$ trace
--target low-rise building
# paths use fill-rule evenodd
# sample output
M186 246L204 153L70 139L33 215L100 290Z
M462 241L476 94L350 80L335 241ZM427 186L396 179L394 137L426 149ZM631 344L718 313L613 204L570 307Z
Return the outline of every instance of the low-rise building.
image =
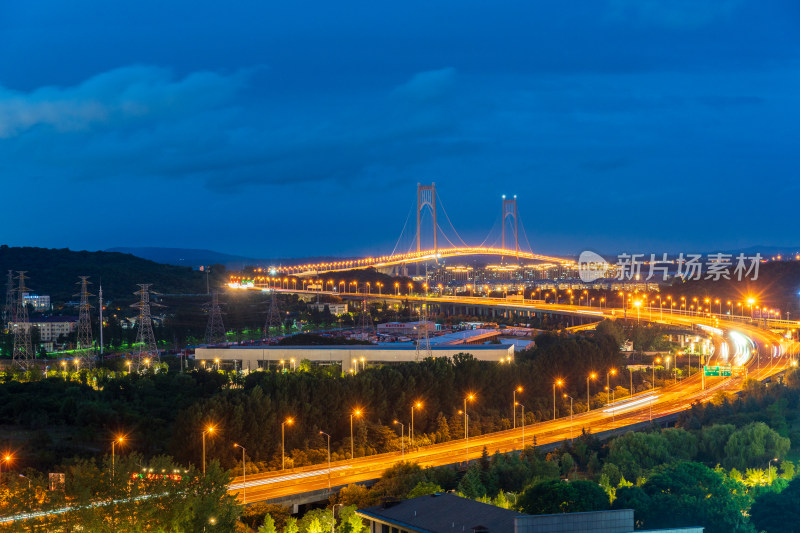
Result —
M327 308L331 315L338 316L348 313L348 303L309 303L308 306L309 308L322 312Z
M23 293L23 299L26 304L30 304L36 312L41 312L50 311L52 307L51 303L51 299L49 295L39 295L27 293Z
M461 497L450 493L438 493L401 501L386 498L381 505L360 509L355 513L368 522L369 533L575 533L634 533L634 512L630 509L543 515L529 515ZM645 530L650 532L673 533L703 533L703 526L673 529Z
M40 337L40 342L48 352L53 351L56 344L62 335L66 336L74 331L77 326L78 318L73 316L52 316L37 318L28 323L28 329L34 328L38 329ZM13 331L21 325L17 323L10 323L10 330Z
M417 336L422 328L427 329L429 334L436 331L436 324L431 321L416 322L391 322L379 324L377 327L377 333L396 336L400 335L409 336Z

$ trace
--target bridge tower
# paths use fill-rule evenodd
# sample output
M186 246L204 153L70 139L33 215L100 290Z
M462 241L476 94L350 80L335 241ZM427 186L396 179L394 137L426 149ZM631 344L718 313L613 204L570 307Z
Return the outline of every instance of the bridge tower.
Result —
M421 217L423 209L427 206L431 209L433 220L433 235L434 253L438 251L437 236L436 192L435 183L427 185L418 184L418 189L417 194L418 198L417 207L417 223L416 246L417 253L421 251Z
M506 250L506 219L513 218L513 227L514 249L518 256L519 253L518 225L517 199L516 195L511 199L507 199L504 194L502 197L502 215L501 219L502 229L502 248Z

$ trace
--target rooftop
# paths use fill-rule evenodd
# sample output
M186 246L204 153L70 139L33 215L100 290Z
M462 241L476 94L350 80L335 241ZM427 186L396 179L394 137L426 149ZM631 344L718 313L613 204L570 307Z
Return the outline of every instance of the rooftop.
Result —
M470 533L475 529L496 533L514 531L514 517L525 516L520 513L461 497L448 493L439 493L367 508L356 511L362 517L385 521L406 527L413 530L428 533L463 531Z

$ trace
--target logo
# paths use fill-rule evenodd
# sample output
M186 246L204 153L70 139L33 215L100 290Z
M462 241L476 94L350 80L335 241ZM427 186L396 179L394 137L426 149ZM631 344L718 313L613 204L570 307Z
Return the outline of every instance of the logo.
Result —
M580 279L584 282L591 282L605 277L610 267L609 263L598 254L591 251L582 251L579 257L578 264L578 271Z

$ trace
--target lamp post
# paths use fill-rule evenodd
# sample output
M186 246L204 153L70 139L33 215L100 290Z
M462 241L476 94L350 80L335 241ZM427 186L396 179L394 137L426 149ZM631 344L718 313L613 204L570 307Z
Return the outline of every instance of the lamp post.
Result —
M593 372L587 376L587 412L591 411L590 410L590 380L595 379L597 378L597 374Z
M573 428L573 398L567 394L565 393L563 396L570 399L570 441L572 442L573 436L572 438L573 432L572 434Z
M393 424L398 425L398 423L401 427L401 456L404 460L404 424L398 421L399 420L395 420L394 419Z
M410 436L410 445L413 446L414 442L414 412L415 408L420 410L422 407L422 401L417 401L411 405L411 413Z
M523 392L523 388L521 386L517 386L519 387L515 388L512 394L513 402L512 401L513 421L513 427L515 430L516 426L516 407L517 403L515 397L517 392L521 393Z
M124 441L124 436L119 436L114 438L112 442L112 480L115 476L115 447L117 443L122 444Z
M242 451L242 465L243 481L242 485L243 489L243 495L242 504L246 504L246 470L245 466L246 456L245 457L246 448L234 442L234 448L239 447Z
M562 379L557 379L553 384L553 418L554 422L556 419L556 400L555 391L556 387L560 387L564 384Z
M351 456L351 460L354 459L354 447L353 426L353 418L356 417L361 416L361 409L356 409L350 416L350 424Z
M778 460L778 458L773 458L769 460L768 465L768 484L770 484L770 486L772 482L771 477L771 464L773 461L777 462Z
M282 443L281 447L282 455L282 470L285 470L285 425L292 425L294 421L291 417L285 420L281 425L281 431Z
M2 482L2 466L3 462L5 462L8 469L8 462L9 464L12 459L11 455L7 453L1 458L0 459L0 482Z
M215 430L215 426L208 426L202 433L202 469L204 476L206 472L206 451L205 440L206 434L212 434Z
M609 403L610 391L611 391L610 386L610 375L616 375L616 369L611 368L607 373L607 386L606 384L607 391L607 404Z
M328 476L329 494L331 491L331 466L330 443L330 438L331 438L329 434L323 431L319 431L319 434L327 436L327 448L328 470Z
M464 400L465 429L466 451L466 455L467 465L469 462L469 445L468 422L467 405L467 401L473 401L475 397L474 393L469 393Z
M654 360L653 367L652 365L653 380L652 387L654 390L655 386L655 364L661 362L661 359L658 357L657 356Z
M520 406L522 411L522 448L524 452L525 446L525 419L524 412L525 408L523 404L519 403L515 404Z

